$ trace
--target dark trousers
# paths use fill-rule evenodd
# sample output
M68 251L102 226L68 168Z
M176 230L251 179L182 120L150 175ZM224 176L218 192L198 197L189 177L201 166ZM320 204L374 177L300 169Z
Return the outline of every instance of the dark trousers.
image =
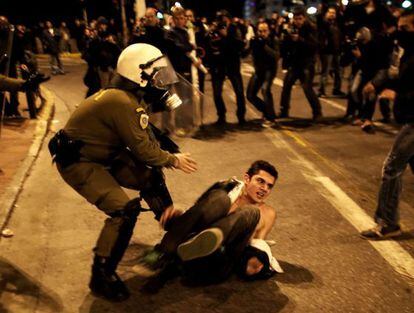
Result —
M376 95L372 95L371 97L364 97L362 91L364 87L371 79L371 77L367 77L363 75L359 70L355 75L351 83L350 95L348 101L347 115L352 116L357 116L365 120L372 120L375 110L376 99Z
M239 209L235 212L218 220L210 227L216 227L222 230L224 237L223 248L208 256L183 263L184 274L193 281L205 283L217 283L227 279L238 265L242 254L253 234L260 218L260 213L258 209L253 207L247 207Z
M236 97L237 106L237 110L236 114L239 121L244 121L245 117L246 110L244 94L242 77L240 72L235 72L227 73L223 70L213 69L211 74L213 93L215 103L218 116L220 120L225 120L226 110L225 105L222 94L223 92L223 86L226 76L228 77L231 83L235 93Z
M294 68L290 67L284 79L284 83L282 91L280 106L282 115L288 115L290 105L291 91L293 86L297 79L299 79L302 85L303 90L308 101L311 106L312 110L313 116L321 115L321 106L318 98L313 89L314 67L312 66L301 68Z
M276 71L272 70L266 71L256 71L252 76L249 82L247 90L247 98L263 115L265 119L270 120L275 120L276 116L274 108L272 92L271 91L273 80L276 75ZM257 96L260 89L262 90L263 100Z
M228 215L231 204L226 191L222 190L213 190L208 195L201 198L189 209L182 215L173 220L169 226L169 230L164 236L159 247L163 252L170 253L175 253L178 246L190 237L191 235L196 234L208 228L217 227L222 230L224 237L223 245L231 247L229 250L236 254L241 252L248 242L259 220L260 216L259 210L254 207L241 208L234 212Z
M339 55L335 54L322 54L320 55L321 65L321 70L320 91L321 93L325 93L325 89L330 71L333 70L334 78L334 84L333 91L335 92L340 91L341 87L341 80L339 60Z
M15 115L19 116L21 115L18 109L19 104L18 93L17 91L12 91L14 92L9 92L9 103L6 104L5 109L5 115L7 116L11 116ZM10 67L9 77L16 78L18 77L17 73L16 64L11 62Z

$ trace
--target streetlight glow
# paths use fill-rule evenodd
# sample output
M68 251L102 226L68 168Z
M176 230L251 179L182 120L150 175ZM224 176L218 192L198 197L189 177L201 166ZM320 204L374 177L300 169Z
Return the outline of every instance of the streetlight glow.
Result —
M345 6L347 6L349 4L349 0L342 0L341 3Z
M411 1L407 0L405 0L402 4L402 8L406 9L412 6L412 5Z
M307 9L307 14L312 15L317 13L317 8L312 6Z

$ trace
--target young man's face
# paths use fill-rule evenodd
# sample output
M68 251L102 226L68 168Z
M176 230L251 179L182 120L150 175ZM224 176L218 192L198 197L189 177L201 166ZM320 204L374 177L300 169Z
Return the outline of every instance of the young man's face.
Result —
M275 179L272 175L265 171L259 169L259 172L251 177L246 173L244 179L245 183L245 187L246 193L249 199L254 203L260 203L264 202L269 195L275 183Z
M306 20L306 17L302 15L295 15L293 18L293 23L297 28L301 28L304 24Z

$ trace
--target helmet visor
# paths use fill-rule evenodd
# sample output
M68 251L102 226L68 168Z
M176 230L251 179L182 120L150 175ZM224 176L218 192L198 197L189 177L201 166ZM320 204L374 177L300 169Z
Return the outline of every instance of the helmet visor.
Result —
M152 66L154 72L151 83L153 86L159 89L168 89L172 85L178 82L179 80L174 69L169 60L167 56L163 56L163 57L155 61Z

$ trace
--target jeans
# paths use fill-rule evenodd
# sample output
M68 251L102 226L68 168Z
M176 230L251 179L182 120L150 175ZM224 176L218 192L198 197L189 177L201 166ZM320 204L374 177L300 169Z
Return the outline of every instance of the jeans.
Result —
M399 222L398 204L402 188L402 174L409 163L414 173L414 124L407 124L400 130L395 140L391 150L385 161L383 168L381 186L380 186L377 209L375 215L375 220L377 223L384 222L390 226L396 226Z
M220 120L225 120L226 110L224 101L222 96L223 88L224 81L227 75L233 87L236 97L237 106L237 110L236 114L239 121L244 121L245 117L246 110L244 94L242 77L240 72L230 73L226 73L222 70L213 69L211 73L212 86L213 90L214 100L216 107L217 113Z
M226 191L222 190L212 190L208 196L200 199L189 209L182 215L174 219L168 227L168 230L162 239L159 247L161 251L168 253L175 253L178 246L190 237L193 233L198 233L208 228L217 227L223 231L224 238L223 245L230 245L232 250L236 254L240 253L244 249L258 222L260 214L257 208L251 207L240 209L233 213L229 214L231 203Z
M275 120L276 116L274 109L273 99L271 90L273 82L273 80L276 75L276 71L272 70L261 72L256 71L251 78L248 85L247 92L247 98L263 115L265 119L270 120ZM262 90L263 100L256 96L260 88Z
M290 104L291 91L293 86L297 79L299 79L306 97L312 108L313 116L317 116L321 115L321 106L318 98L313 89L314 68L309 66L302 68L298 69L290 67L284 79L284 83L282 91L280 106L282 115L288 115Z
M51 53L50 56L50 64L52 73L63 73L63 67L60 58L59 53Z
M339 55L329 54L321 54L320 56L321 64L322 70L321 68L320 87L320 91L321 93L325 93L325 88L331 68L333 69L334 77L334 84L333 91L335 92L340 91L341 87L341 79L339 61Z

